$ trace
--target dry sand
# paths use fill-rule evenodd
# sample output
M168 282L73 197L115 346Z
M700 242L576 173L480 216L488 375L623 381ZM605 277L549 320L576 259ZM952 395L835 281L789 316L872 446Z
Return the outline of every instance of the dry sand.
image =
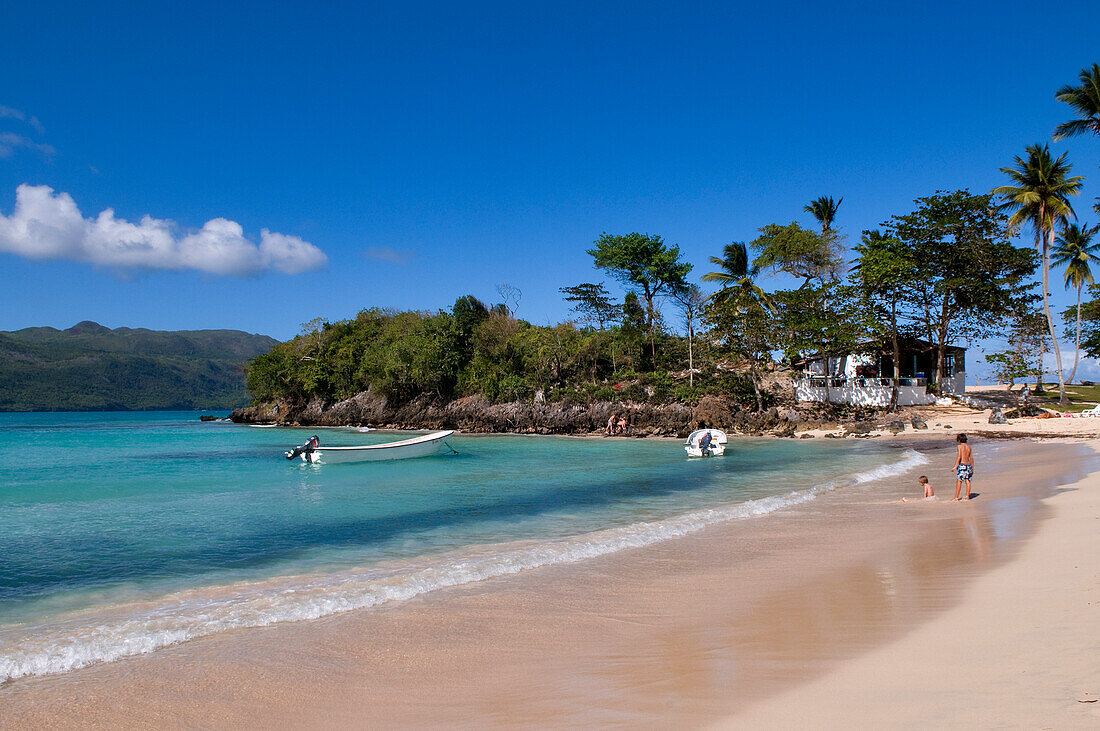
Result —
M710 528L696 536L568 566L553 567L440 592L401 604L305 622L211 636L143 656L51 677L25 678L0 687L0 727L274 727L297 726L439 727L623 725L634 727L704 726L725 718L745 727L820 726L855 721L865 725L1042 725L1047 717L1060 728L1096 720L1094 705L1075 703L1096 693L1096 615L1096 535L1100 490L1091 478L1041 504L1057 484L1076 483L1092 465L1091 450L1079 443L973 442L979 471L974 502L951 503L953 444L941 436L923 447L935 462L925 467L941 500L903 505L899 497L916 492L914 476L842 490L770 516Z

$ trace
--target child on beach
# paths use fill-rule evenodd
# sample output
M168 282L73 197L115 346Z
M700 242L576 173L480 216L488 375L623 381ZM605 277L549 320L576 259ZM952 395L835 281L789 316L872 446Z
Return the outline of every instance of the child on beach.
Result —
M918 480L918 482L924 489L923 499L934 498L934 491L928 480L927 476L921 475ZM902 502L909 502L910 498L903 497Z
M959 434L956 438L958 445L957 456L954 466L957 478L957 483L954 501L960 500L960 495L964 481L966 484L966 492L963 499L969 500L971 491L971 479L973 475L973 458L971 449L967 443L967 434Z

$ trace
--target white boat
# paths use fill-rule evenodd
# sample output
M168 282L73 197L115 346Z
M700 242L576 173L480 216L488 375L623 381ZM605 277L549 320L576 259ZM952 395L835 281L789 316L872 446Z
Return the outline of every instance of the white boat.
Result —
M361 446L320 446L316 437L312 437L306 444L286 453L287 459L293 459L298 456L307 463L333 464L402 459L430 456L437 454L444 444L446 438L453 434L454 430L445 430L394 442Z
M684 447L689 457L700 457L723 456L727 442L727 434L717 429L701 429L691 433L685 442ZM710 435L710 440L704 451L702 444L706 435Z

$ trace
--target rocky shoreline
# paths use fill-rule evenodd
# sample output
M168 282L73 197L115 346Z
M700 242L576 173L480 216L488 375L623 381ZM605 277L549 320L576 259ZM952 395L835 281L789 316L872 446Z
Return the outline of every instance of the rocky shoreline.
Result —
M761 412L747 411L730 399L706 395L695 405L680 403L658 404L619 402L580 404L568 402L515 402L495 404L478 395L441 403L424 397L397 406L368 391L343 401L325 405L319 398L305 403L274 402L237 409L229 418L239 423L297 425L302 426L368 426L391 429L453 429L469 433L501 433L583 435L604 433L609 418L616 414L626 416L629 436L685 436L694 429L710 427L741 435L794 437L811 430L839 431L847 436L865 436L874 431L902 432L909 424L916 430L927 426L917 415L812 404L772 407Z

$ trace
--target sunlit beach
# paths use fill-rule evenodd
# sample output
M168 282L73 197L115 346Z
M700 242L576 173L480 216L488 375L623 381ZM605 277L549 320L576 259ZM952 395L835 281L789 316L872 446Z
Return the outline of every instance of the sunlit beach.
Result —
M1100 73L1094 40L1100 5L1071 0L1050 29L1000 8L696 4L684 6L402 4L160 7L24 6L5 11L0 117L0 484L0 728L731 728L1100 728L1100 568L1095 560L1100 497Z

